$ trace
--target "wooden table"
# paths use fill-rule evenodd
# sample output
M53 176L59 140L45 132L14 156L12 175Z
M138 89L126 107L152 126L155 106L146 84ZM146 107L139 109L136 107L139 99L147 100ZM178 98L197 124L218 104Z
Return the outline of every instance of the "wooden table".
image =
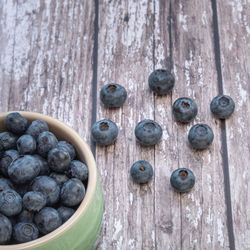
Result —
M54 1L18 0L1 0L0 5L0 46L1 52L0 71L0 111L23 110L40 112L59 119L74 128L91 145L102 181L105 206L101 239L98 249L157 249L161 250L174 249L216 249L250 249L250 206L249 202L250 122L250 82L250 0L192 0L188 1L168 0L98 0L93 1L75 0ZM119 126L119 135L115 144L107 147L96 146L91 141L90 133L91 123L104 118L109 118ZM135 141L134 128L139 121L146 118L154 119L163 127L163 139L154 147L142 147ZM156 68L166 68L172 71L175 76L176 82L173 92L165 96L156 96L149 89L147 79L150 73ZM190 148L187 141L187 134L191 126L199 122L206 123L212 127L215 137L213 143L208 150L196 151ZM108 82L116 82L124 86L128 92L128 97L123 107L116 109L107 109L100 103L99 94L100 88ZM195 121L185 126L174 121L170 106L176 99L184 96L191 97L196 101L199 111ZM194 190L188 193L180 194L173 191L168 182L172 171L181 167L190 168L195 173L197 181ZM213 117L209 109L210 101L220 93L229 94L237 105L234 113L227 121L221 121ZM141 186L133 183L129 176L129 170L132 163L141 159L149 161L154 167L154 178L149 184Z

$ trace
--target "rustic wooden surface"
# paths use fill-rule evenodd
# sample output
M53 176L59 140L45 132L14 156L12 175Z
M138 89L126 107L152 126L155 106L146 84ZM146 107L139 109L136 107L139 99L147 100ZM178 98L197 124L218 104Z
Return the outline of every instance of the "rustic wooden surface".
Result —
M250 211L249 196L250 124L249 109L250 87L249 82L250 62L250 2L246 0L232 0L218 1L192 0L188 1L172 0L165 1L153 0L130 1L100 0L91 1L75 0L56 1L4 0L0 2L0 111L17 110L27 110L40 112L55 117L71 126L91 145L102 181L105 204L105 209L100 243L97 249L185 249L250 249ZM115 144L107 147L96 146L91 140L90 133L91 123L104 118L108 118L116 122L119 128L119 135ZM154 119L163 127L163 139L154 147L142 147L135 141L134 128L139 121L146 118ZM176 84L172 93L165 96L156 96L148 88L147 77L155 68L169 68L176 77ZM198 122L208 123L213 129L216 138L210 148L200 152L191 149L187 142L187 133L191 126ZM116 109L105 109L99 99L99 90L106 82L117 82L127 88L128 98L123 107ZM194 123L183 125L178 123L172 118L171 105L177 98L183 96L192 97L200 107ZM179 194L173 191L169 183L171 172L179 167L188 167L195 173L197 181L194 190L185 194ZM235 100L236 106L235 113L225 122L216 119L210 114L209 106L211 99L222 92L231 96ZM129 169L133 162L141 159L148 160L154 168L154 179L145 185L135 185L129 177Z

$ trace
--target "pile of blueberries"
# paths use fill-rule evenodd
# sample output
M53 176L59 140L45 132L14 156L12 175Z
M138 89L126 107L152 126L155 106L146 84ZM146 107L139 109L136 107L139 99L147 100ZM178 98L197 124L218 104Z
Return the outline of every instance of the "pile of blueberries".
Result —
M162 138L162 128L156 121L147 119L139 122L135 128L135 135L138 142L144 146L153 146ZM118 135L118 128L116 124L110 120L105 119L97 122L92 126L92 137L95 142L102 146L106 146L112 144L116 139ZM105 107L110 108L114 108L121 107L127 98L127 93L125 88L118 84L114 83L108 83L100 90L100 98ZM163 95L167 94L173 89L175 82L174 76L167 70L163 69L159 69L152 72L148 79L150 89L157 95ZM214 139L214 135L211 127L206 124L197 124L192 126L188 134L188 140L190 144L194 149L201 150L208 148ZM199 111L197 105L191 98L183 97L178 99L173 103L172 110L176 121L183 123L187 123L193 121ZM192 189L195 183L195 177L192 171L186 168L179 168L173 172L170 178L170 182L173 188L179 192L186 192ZM235 106L234 102L231 97L224 95L219 95L212 100L210 106L210 110L216 118L222 119L226 119L233 113ZM153 169L150 163L143 160L135 162L131 167L130 174L133 180L137 183L146 183L153 177Z
M66 141L59 141L53 133L49 131L48 124L42 120L34 120L30 125L26 118L16 112L7 115L4 121L4 124L7 131L0 133L0 236L0 245L5 244L15 244L22 243L34 240L53 231L69 219L74 213L83 199L85 195L88 179L88 167L76 158L76 152L73 146Z

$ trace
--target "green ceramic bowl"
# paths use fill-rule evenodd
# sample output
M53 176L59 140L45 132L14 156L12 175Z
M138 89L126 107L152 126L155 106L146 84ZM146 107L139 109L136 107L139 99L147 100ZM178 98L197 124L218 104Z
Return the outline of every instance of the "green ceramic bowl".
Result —
M103 201L101 184L98 175L94 158L88 146L78 134L72 129L63 123L50 117L38 113L17 111L22 115L27 118L29 122L33 120L45 120L48 124L51 132L55 134L59 140L63 139L70 142L76 149L78 158L86 163L89 169L89 175L88 184L85 197L77 210L71 218L61 226L52 232L36 240L26 243L21 244L0 246L0 250L15 250L28 249L51 250L71 250L80 249L84 250L95 249L98 242L103 212ZM3 120L9 112L0 114L0 131L5 130Z

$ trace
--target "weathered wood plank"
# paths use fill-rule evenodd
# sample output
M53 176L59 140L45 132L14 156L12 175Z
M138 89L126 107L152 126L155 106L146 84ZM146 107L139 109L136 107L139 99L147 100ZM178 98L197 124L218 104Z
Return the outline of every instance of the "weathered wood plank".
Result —
M250 133L249 135L250 119L249 113L250 107L250 87L249 83L250 75L250 64L249 60L250 52L250 6L249 1L244 1L240 0L230 1L217 1L218 20L220 40L222 70L223 88L224 94L230 95L236 103L235 112L226 122L227 143L229 167L231 194L233 221L235 244L235 249L250 249L250 230L249 223L250 219L249 180L250 144Z

